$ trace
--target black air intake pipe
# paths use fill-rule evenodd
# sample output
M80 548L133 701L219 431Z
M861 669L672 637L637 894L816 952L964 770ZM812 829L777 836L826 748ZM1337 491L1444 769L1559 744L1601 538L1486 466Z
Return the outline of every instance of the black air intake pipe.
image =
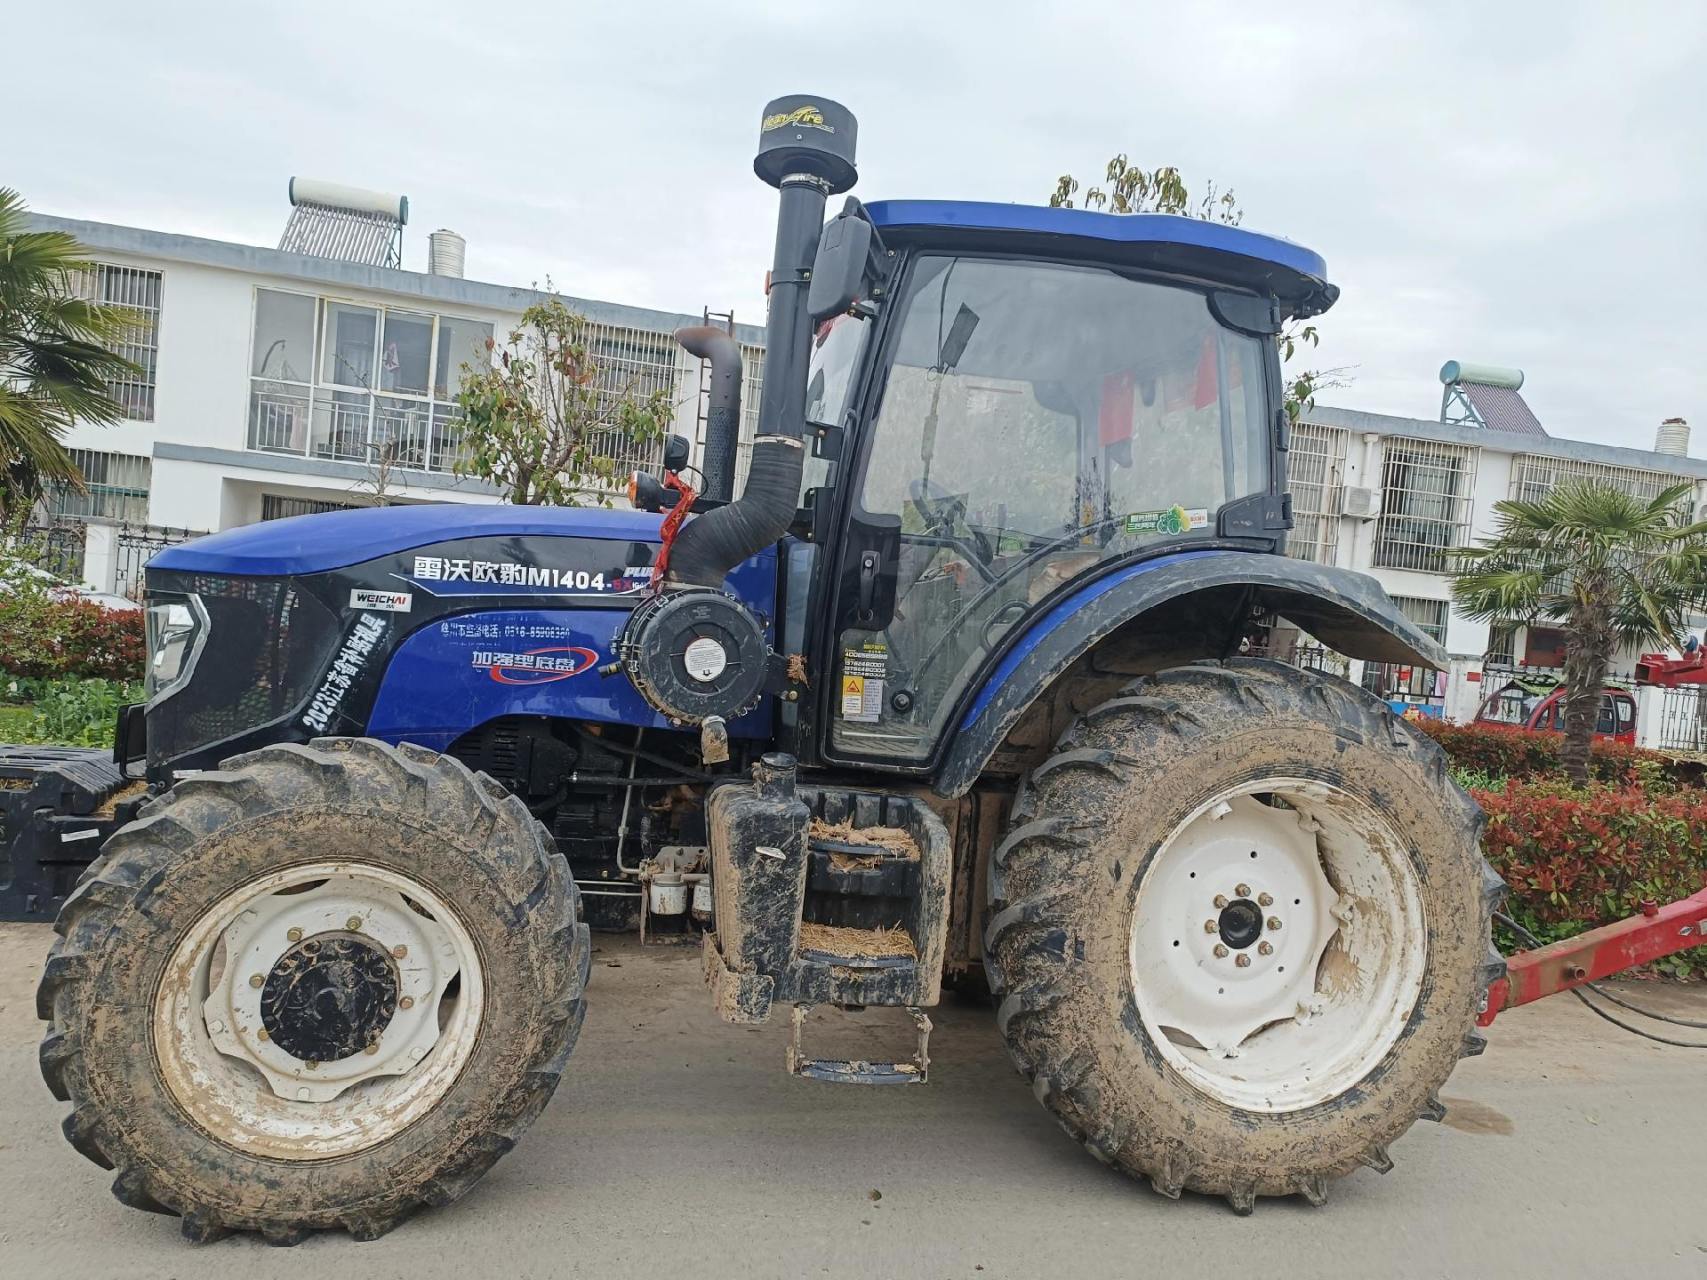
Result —
M691 326L678 329L673 337L690 354L710 362L711 370L703 459L706 497L723 503L732 499L741 405L742 355L738 344L726 331L712 326Z
M719 589L732 567L782 538L793 521L799 494L805 446L802 436L811 333L807 291L828 195L848 190L857 179L854 158L857 124L851 112L827 99L797 94L773 101L766 109L754 172L781 192L770 286L764 381L748 476L739 500L696 517L681 530L671 550L663 589L698 586ZM733 451L731 447L729 478L733 477Z

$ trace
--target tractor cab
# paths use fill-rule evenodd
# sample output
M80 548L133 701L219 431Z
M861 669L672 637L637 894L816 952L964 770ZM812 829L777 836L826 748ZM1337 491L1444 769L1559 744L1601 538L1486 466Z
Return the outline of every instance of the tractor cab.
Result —
M958 202L852 202L825 230L813 278L838 278L849 252L864 262L857 286L814 306L805 418L813 452L802 473L799 576L819 585L800 620L822 619L816 666L835 675L818 707L826 760L929 765L993 655L1036 618L1118 564L1211 549L1275 552L1290 522L1284 492L1285 419L1275 337L1284 318L1324 309L1335 295L1320 257L1286 241L1185 218Z

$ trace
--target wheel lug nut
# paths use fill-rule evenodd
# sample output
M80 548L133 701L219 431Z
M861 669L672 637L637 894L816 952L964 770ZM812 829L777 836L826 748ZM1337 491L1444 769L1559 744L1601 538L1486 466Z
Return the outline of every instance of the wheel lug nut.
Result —
M270 1040L270 1033L264 1028L260 1028L256 1033L258 1040L265 1042Z
M376 1041L365 1046L364 1053L368 1055L376 1055L379 1049L379 1045Z
M398 1000L399 1007L406 1010L413 1007L414 1003L413 997L405 995Z
M407 956L407 945L399 944L392 948L391 953L394 958L401 959Z
M1258 950L1261 955L1267 956L1273 953L1274 948L1268 941L1264 940L1258 944Z
M248 980L251 987L259 989L265 985L265 975L257 974L252 974Z
M1219 925L1215 919L1207 919L1204 923L1204 932L1208 934L1214 934L1218 932Z
M301 940L303 933L302 929L298 927L293 927L287 930L287 940L294 943Z
M349 932L360 932L363 923L361 917L357 916L350 916L346 922L346 927Z
M1282 922L1280 918L1276 916L1269 916L1266 922L1267 928L1272 931L1279 931L1282 927Z
M1214 948L1214 955L1218 958L1224 958L1229 954L1229 950L1226 945L1217 943Z
M1272 904L1274 900L1271 894L1264 892L1259 895L1257 900L1259 905L1266 908Z
M1229 900L1225 895L1217 894L1213 900L1213 905L1219 909L1223 909L1228 906Z
M1251 891L1248 885L1242 883L1235 886L1235 892L1238 897L1249 898Z
M1251 960L1248 954L1241 952L1236 958L1235 964L1241 968L1247 967L1251 964Z

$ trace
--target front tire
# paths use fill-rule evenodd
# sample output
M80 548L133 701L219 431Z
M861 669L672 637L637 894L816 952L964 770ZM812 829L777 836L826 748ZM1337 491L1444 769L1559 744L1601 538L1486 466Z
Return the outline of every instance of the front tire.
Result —
M1482 813L1449 778L1441 751L1360 688L1273 662L1246 660L1166 670L1085 714L1020 789L1008 834L993 858L986 961L1001 998L999 1020L1011 1054L1042 1103L1094 1154L1176 1198L1184 1189L1224 1196L1236 1211L1249 1213L1257 1196L1298 1194L1320 1204L1329 1180L1361 1166L1389 1169L1388 1146L1417 1119L1444 1115L1437 1093L1460 1057L1482 1048L1473 1024L1489 983L1504 967L1489 941L1490 915L1504 887L1479 854Z
M321 739L308 746L272 746L182 781L113 836L61 912L37 1004L50 1027L40 1049L43 1073L55 1096L74 1104L63 1128L75 1149L115 1173L114 1194L129 1206L182 1216L185 1236L203 1241L237 1230L257 1231L273 1244L295 1244L314 1230L342 1227L361 1240L383 1235L419 1207L455 1201L522 1135L555 1090L581 1024L590 947L569 870L520 800L447 756L363 739Z

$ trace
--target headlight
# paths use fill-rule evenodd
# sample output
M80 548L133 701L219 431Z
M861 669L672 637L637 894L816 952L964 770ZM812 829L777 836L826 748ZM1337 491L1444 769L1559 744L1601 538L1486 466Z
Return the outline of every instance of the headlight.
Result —
M208 628L205 610L197 596L151 596L146 608L146 632L148 656L145 680L145 698L152 702L181 686L190 676L204 644Z

